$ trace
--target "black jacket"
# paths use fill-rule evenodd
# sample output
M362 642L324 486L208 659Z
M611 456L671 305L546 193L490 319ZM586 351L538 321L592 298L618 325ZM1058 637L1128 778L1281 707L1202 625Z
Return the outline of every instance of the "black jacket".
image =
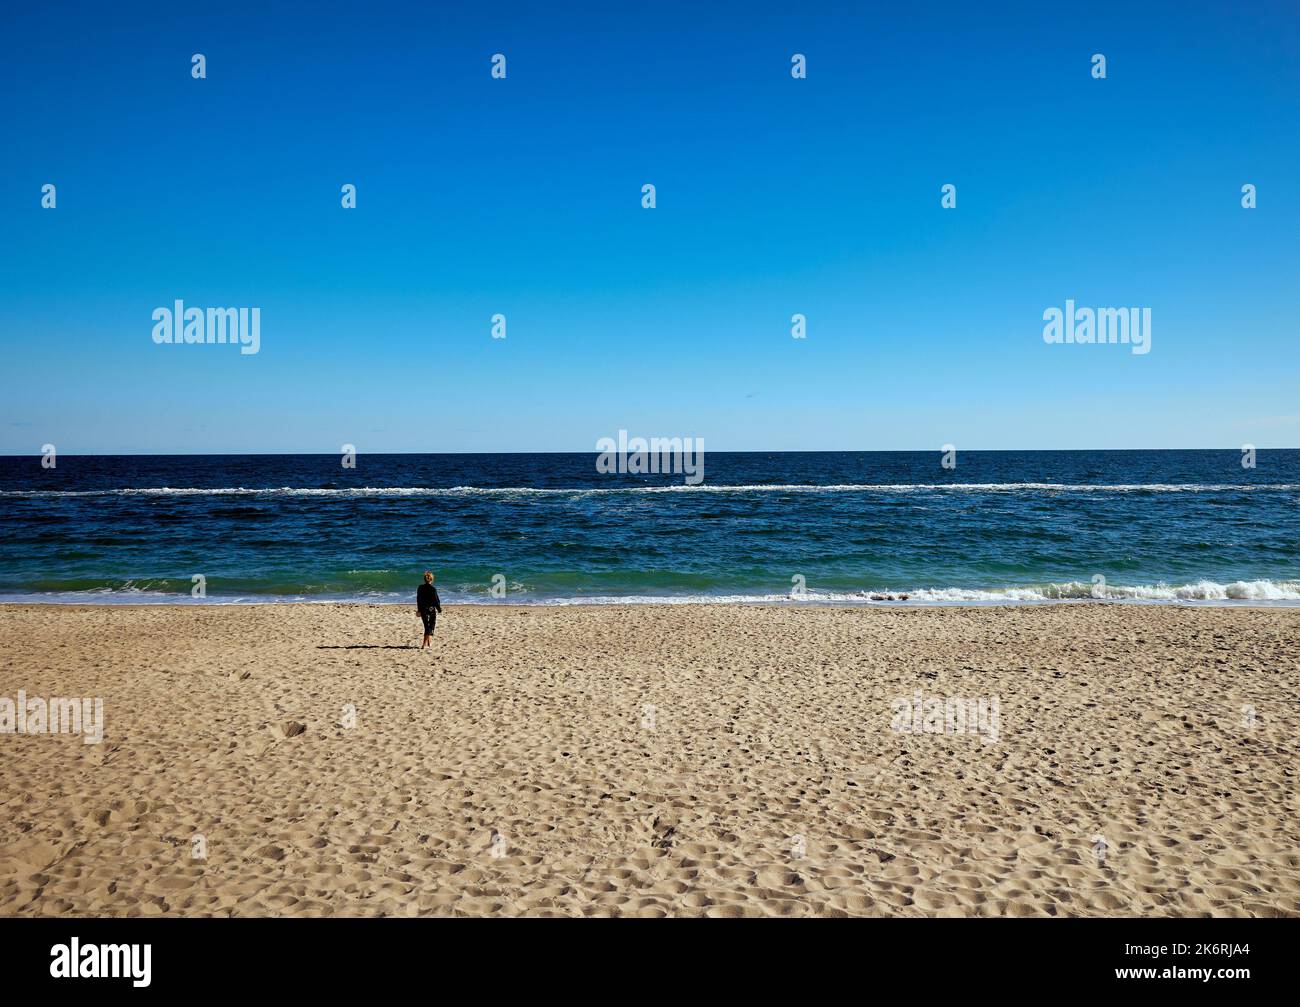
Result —
M421 584L417 590L417 608L422 613L426 613L431 609L440 614L441 610L440 600L435 587L431 584Z

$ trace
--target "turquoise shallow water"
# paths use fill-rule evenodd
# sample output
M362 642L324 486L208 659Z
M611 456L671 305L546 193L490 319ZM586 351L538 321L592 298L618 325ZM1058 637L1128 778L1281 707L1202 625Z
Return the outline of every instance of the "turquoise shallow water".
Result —
M392 602L410 597L423 569L433 568L446 600L557 604L586 601L798 600L853 603L1029 602L1064 598L1178 602L1300 603L1300 450L1263 451L1244 469L1240 451L963 452L954 470L942 467L940 453L709 453L698 486L680 476L601 474L591 454L362 456L347 470L334 455L278 456L59 457L57 469L42 469L39 458L0 458L0 592L7 600L102 601L190 601L195 576L204 577L207 602L346 599Z

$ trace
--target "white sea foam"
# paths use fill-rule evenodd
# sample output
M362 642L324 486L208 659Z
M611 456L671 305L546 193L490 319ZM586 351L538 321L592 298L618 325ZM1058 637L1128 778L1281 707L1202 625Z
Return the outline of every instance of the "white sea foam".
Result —
M1173 603L1192 602L1225 603L1300 603L1300 581L1239 581L1226 584L1202 580L1195 583L1174 586L1163 584L1126 586L1107 584L1102 590L1091 583L1075 582L994 589L948 588L924 588L912 590L867 590L848 592L819 592L810 590L798 599L784 594L657 596L608 596L538 600L542 604L685 604L742 603L943 605L980 604L1006 605L1084 601Z
M965 602L1022 603L1080 600L1171 602L1197 601L1216 602L1238 601L1245 602L1300 602L1300 581L1274 581L1270 580L1238 581L1224 584L1208 580L1201 580L1194 583L1179 585L1158 584L1125 586L1107 583L1103 586L1080 582L1024 587L1012 587L996 590L975 590L960 588L923 589L908 593L909 600L921 603L961 603Z
M1300 581L1253 580L1224 583L1202 580L1181 585L1155 584L1126 586L1106 583L1103 588L1082 582L981 589L951 587L904 590L870 589L834 592L810 590L800 597L774 593L615 595L575 595L553 596L521 592L497 601L481 594L444 589L443 599L446 604L563 606L580 605L668 605L735 604L936 606L957 605L1023 605L1061 603L1300 605ZM365 592L331 595L247 595L193 599L187 594L169 594L132 585L120 588L69 592L28 592L0 593L0 604L209 604L213 605L303 603L409 604L408 593Z

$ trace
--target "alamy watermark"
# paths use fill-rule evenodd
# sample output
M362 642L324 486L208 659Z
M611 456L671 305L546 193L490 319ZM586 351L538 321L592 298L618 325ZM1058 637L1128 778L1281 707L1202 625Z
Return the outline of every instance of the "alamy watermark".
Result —
M155 324L152 331L152 339L157 344L193 345L200 344L218 344L239 345L241 355L254 355L260 351L260 308L211 308L185 307L183 300L177 299L171 308L163 307L154 308L151 317Z
M1151 308L1106 308L1076 307L1073 299L1067 299L1064 308L1050 307L1044 310L1042 317L1046 324L1043 329L1043 341L1049 344L1119 344L1130 345L1132 354L1145 355L1151 350Z
M0 695L0 735L10 734L27 735L56 734L80 735L85 745L102 743L104 724L103 698L86 698L28 697L24 690L19 689L16 700Z
M596 443L596 471L602 474L681 474L687 485L697 485L704 480L704 439L687 437L660 438L628 437L628 432L620 428L617 439L602 436Z
M72 937L68 944L59 943L51 946L49 973L52 978L120 978L132 980L132 986L138 988L148 987L151 982L151 944L104 944L88 943L83 945L77 937Z
M1000 696L967 698L963 697L925 697L918 689L911 698L899 697L890 702L893 713L890 729L898 733L931 734L979 734L983 745L997 744L1000 733Z

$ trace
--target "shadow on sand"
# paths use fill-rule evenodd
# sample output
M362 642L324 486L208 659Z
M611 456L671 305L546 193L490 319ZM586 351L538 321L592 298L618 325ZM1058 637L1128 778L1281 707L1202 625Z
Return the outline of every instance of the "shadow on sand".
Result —
M399 649L403 650L416 649L420 649L415 645L389 645L367 644L354 644L352 645L318 645L317 649L344 649L348 650L357 649L386 649L390 650Z

